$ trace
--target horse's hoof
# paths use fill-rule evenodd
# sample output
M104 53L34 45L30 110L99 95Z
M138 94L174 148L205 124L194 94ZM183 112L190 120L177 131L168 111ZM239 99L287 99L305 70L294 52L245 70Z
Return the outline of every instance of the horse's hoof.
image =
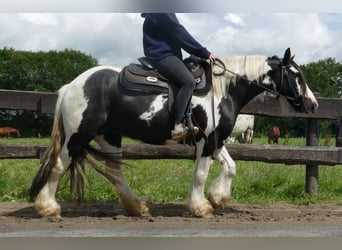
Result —
M217 209L218 208L224 208L228 206L230 201L230 198L228 197L222 197L219 199L214 199L213 196L209 196L208 201L209 199L209 201L213 207L213 208Z
M150 216L149 209L146 203L147 202L142 201L138 201L133 205L131 205L125 204L125 209L126 213L130 216Z
M196 217L203 218L211 217L213 213L214 209L209 203L201 206L189 206L188 208L192 216Z
M57 219L60 219L61 217L61 209L59 205L55 202L52 203L48 202L36 202L35 207L36 210L38 214L42 217L53 217Z

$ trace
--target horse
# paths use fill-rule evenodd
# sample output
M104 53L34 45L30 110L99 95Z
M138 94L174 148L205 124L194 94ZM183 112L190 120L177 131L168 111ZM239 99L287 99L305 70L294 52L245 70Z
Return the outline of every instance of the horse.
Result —
M70 174L70 187L77 200L82 197L84 185L85 166L90 167L112 184L118 193L125 212L130 216L142 216L150 214L147 202L136 195L126 182L123 173L121 138L125 136L150 144L162 145L169 139L173 123L173 117L168 108L168 95L164 93L144 93L128 94L119 85L120 69L109 66L97 66L84 72L69 83L61 87L58 93L50 142L42 158L40 167L32 182L29 193L38 214L42 216L61 217L61 208L56 198L59 181L69 168ZM197 217L211 216L215 209L227 207L231 196L231 182L236 173L236 165L223 143L232 132L236 118L242 108L253 98L266 91L276 94L298 112L315 112L318 107L318 102L307 84L300 68L295 62L289 47L285 52L283 58L277 56L249 55L221 57L222 65L218 63L212 65L212 85L207 93L192 97L191 103L192 111L192 119L200 129L194 136L195 150L195 166L192 183L187 197L186 206L192 216ZM221 172L208 191L208 199L204 194L205 185L210 167L215 159L221 164ZM97 142L97 146L90 144L91 141Z
M268 133L268 143L271 144L274 142L274 143L278 144L278 139L280 136L280 129L278 127L274 126L275 127L271 127Z
M237 118L232 131L230 135L226 141L228 144L235 143L235 138L237 138L239 142L240 143L251 144L254 132L254 123L255 117L254 115L240 114L237 117Z
M16 134L18 138L19 136L20 138L20 131L17 129L10 127L1 127L0 130L0 134L3 135L7 136L8 139L11 134Z

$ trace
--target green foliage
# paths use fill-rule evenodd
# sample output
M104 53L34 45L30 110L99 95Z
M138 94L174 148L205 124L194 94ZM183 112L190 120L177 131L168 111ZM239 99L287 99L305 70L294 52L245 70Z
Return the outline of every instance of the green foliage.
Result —
M64 51L35 52L27 51L17 51L13 49L3 48L0 52L0 88L17 90L40 91L44 92L55 91L60 87L74 79L78 75L91 67L95 66L98 64L97 60L81 52L72 50L65 49Z
M320 96L325 97L341 97L342 91L342 64L338 62L333 58L326 58L326 59L315 62L308 63L308 64L301 67L308 83L312 90L318 92Z

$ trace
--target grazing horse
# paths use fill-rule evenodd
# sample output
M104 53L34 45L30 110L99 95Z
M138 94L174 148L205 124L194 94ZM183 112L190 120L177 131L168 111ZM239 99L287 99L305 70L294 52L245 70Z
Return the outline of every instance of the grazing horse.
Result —
M278 139L280 136L280 130L277 126L273 127L269 130L268 135L268 143L271 144L274 142L274 143L278 144Z
M4 127L0 128L0 134L3 135L7 136L8 139L11 134L16 134L19 138L20 136L20 131L14 128L10 127Z
M164 93L142 93L130 94L124 91L119 83L120 70L112 67L98 66L88 70L59 90L50 143L41 161L41 165L31 185L30 195L35 201L35 208L41 216L53 216L60 217L61 209L55 197L60 179L68 169L70 170L71 189L81 196L83 191L84 162L113 184L128 215L139 216L149 214L147 203L137 196L125 181L121 165L122 151L121 138L126 136L152 144L163 144L169 139L173 123L173 118L168 109L168 95ZM242 108L254 97L265 91L269 91L285 99L297 112L314 112L318 107L317 101L307 84L300 69L291 56L290 49L287 49L283 58L251 55L222 58L223 64L213 66L212 85L208 93L193 97L191 102L193 122L201 129L195 136L196 158L192 184L187 199L187 208L193 216L200 217L211 215L214 209L227 206L231 196L231 182L236 173L236 166L223 143L232 131L237 116ZM221 166L221 173L209 189L207 199L204 194L204 188L213 159L217 159ZM100 148L89 145L93 139Z
M231 143L235 143L235 138L237 138L240 143L249 144L251 145L254 132L254 123L255 117L254 115L240 114L239 114L234 125L233 130L230 135L226 141L228 144Z

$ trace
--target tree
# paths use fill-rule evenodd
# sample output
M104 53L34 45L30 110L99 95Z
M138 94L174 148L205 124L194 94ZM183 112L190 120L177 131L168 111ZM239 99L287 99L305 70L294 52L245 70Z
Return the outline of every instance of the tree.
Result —
M0 50L0 88L7 89L39 91L56 91L61 86L69 82L82 72L98 64L97 60L81 52L67 49L58 52L56 51L43 52L17 51L13 49L3 48L5 49Z
M302 66L302 69L306 79L313 91L317 91L321 97L341 97L342 93L342 64L337 62L334 58L327 58L317 62L313 62L306 65Z
M98 65L98 61L94 58L79 51L66 49L63 51L53 51L45 52L17 51L11 48L4 47L0 52L0 88L4 89L36 91L55 92L63 85L70 82L81 73L94 66ZM0 126L12 126L21 130L23 136L36 136L38 133L43 136L49 136L52 125L53 116L35 112L6 110L0 110Z

